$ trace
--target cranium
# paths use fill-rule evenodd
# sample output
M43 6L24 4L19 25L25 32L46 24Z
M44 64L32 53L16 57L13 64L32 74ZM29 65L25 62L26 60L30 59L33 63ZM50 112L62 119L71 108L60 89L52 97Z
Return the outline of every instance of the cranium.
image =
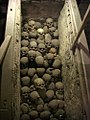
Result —
M60 94L62 95L64 91L64 84L61 82L56 82L55 87L56 85L56 89L59 93Z
M53 39L52 42L52 47L56 48L58 51L59 45L59 40L57 39Z
M56 49L52 47L53 48L50 48L49 52L53 54L55 57L57 53L57 50Z
M58 107L58 102L57 101L59 100L56 99L51 100L48 104L48 108L49 107L54 110L56 110Z
M46 20L46 24L50 29L54 24L54 22L52 18L47 18Z
M52 45L52 41L50 39L46 39L45 41L45 45L48 50L50 49Z
M49 31L48 27L46 26L43 27L44 33L48 33Z
M38 76L40 76L41 77L44 73L45 72L45 68L37 68L37 71L36 69Z
M28 40L29 39L29 35L28 32L22 32L21 37L22 35L22 39Z
M29 26L29 31L33 31L32 30L36 29L36 22L33 20L31 20L28 22Z
M29 41L27 40L22 40L21 42L21 46L24 47L28 47L29 45Z
M27 114L29 111L29 105L26 103L22 103L20 106L21 113L23 114Z
M29 32L29 37L32 38L36 38L37 36L37 31L35 30L33 30Z
M49 101L54 98L54 91L53 90L49 90L46 92L46 97L48 102Z
M21 47L20 53L21 51L21 57L25 57L29 55L28 54L29 48L27 47Z
M38 28L40 29L37 29L37 33L38 39L39 37L42 41L44 38L44 30L42 28Z
M20 118L20 120L30 120L30 116L27 114L23 114Z
M62 120L63 119L64 120L65 118L65 111L62 109L58 109L56 113L54 115L56 118L60 120L61 119Z
M34 84L37 89L39 89L43 90L45 87L45 83L43 79L39 78L38 78L34 80Z
M38 106L37 104L37 110L38 112L42 112L44 108L43 104L39 104Z
M21 94L23 99L25 100L30 98L30 88L26 86L25 86L21 88Z
M26 22L23 26L23 31L28 32L29 26Z
M49 65L53 65L52 64L54 60L54 55L52 53L48 53L47 55L46 53L46 60L48 61Z
M41 56L37 56L35 59L36 64L39 66L39 67L44 65L44 58Z
M56 28L54 27L50 27L49 30L50 35L52 35L53 37L55 30L56 32Z
M51 82L48 87L48 89L53 90L55 89L55 83L53 82Z
M45 45L42 43L41 42L38 46L38 50L41 54L45 54L46 50Z
M50 34L48 33L46 34L45 35L45 40L51 40L52 38Z
M36 52L37 48L37 43L35 41L31 41L30 44L30 50L35 50Z
M27 68L21 69L20 70L21 76L26 76L28 72L28 66Z
M47 74L52 75L53 68L49 68L51 67L47 68L46 73L49 73Z
M28 53L29 62L30 61L34 61L36 56L36 52L34 50L30 50Z
M50 81L51 79L51 75L50 75L46 73L45 73L42 78L45 82L46 86Z
M31 77L33 77L36 72L36 69L34 68L29 68L28 71L28 75Z
M30 114L30 118L36 120L34 119L38 118L38 112L36 110L32 110L31 112L30 110L29 116Z
M42 27L41 23L40 22L36 22L36 29L38 29Z
M60 59L55 59L52 66L54 67L52 68L58 69L59 68L60 70L61 63Z
M57 28L53 34L53 37L56 38L60 37L59 36L59 33Z
M40 113L40 118L43 120L49 120L50 118L51 112L47 110Z
M20 60L20 68L23 69L28 67L28 61L29 63L28 58L29 57L22 57Z
M26 76L24 77L22 77L21 80L21 84L24 86L30 86L30 77Z
M30 87L30 92L35 91L36 90L34 85L32 84Z
M55 79L56 78L60 77L60 73L61 73L60 69L55 69L52 71L52 75Z

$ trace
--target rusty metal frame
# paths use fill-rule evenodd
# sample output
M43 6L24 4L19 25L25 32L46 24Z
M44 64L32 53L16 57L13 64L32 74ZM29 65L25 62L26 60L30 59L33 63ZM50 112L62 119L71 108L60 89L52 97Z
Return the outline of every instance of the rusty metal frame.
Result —
M77 59L78 70L79 72L80 78L80 82L82 95L84 108L86 113L87 120L90 120L90 56L88 47L87 42L84 31L83 31L78 41L78 47L76 48L75 55ZM70 8L72 15L72 19L73 19L76 31L78 33L79 30L82 22L81 19L78 7L76 3L76 0L68 0Z

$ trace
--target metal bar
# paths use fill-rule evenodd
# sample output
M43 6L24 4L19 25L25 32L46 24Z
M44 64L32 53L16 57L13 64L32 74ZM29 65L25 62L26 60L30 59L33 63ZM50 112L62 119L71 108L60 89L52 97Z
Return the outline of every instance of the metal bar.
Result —
M7 51L10 44L11 40L12 37L9 35L7 35L5 39L0 48L0 64L1 64Z
M71 49L72 49L74 54L75 50L75 49L79 38L87 22L88 18L90 14L90 3L89 5L83 19L81 26L77 35L75 39Z

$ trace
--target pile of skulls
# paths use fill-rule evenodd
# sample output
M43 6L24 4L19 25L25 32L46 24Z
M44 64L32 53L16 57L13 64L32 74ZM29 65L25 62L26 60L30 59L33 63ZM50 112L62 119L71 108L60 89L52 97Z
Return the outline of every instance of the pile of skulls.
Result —
M32 19L30 19L25 23L22 26L21 46L21 51L20 68L20 72L21 78L20 76L21 87L21 91L20 114L20 120L64 120L65 113L64 108L64 86L61 79L61 60L59 54L59 46L58 33L57 22L51 18L48 18L42 21L36 21Z

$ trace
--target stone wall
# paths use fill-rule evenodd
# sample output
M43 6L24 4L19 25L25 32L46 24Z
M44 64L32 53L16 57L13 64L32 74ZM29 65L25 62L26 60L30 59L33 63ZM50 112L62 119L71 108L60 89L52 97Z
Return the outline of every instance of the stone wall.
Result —
M69 20L71 20L70 15L70 11L66 3L65 5L60 13L60 16L58 20L59 36L60 34L59 38L60 42L60 53L62 61L62 76L64 84L64 91L65 89L64 96L65 102L66 116L66 120L81 120L85 119L83 117L83 113L84 111L82 107L82 98L80 84L80 80L78 71L77 66L77 64L75 62L75 56L73 56L72 51L70 49L72 41L76 33L75 34L75 29L72 29L75 27L72 27L73 25L72 21Z

